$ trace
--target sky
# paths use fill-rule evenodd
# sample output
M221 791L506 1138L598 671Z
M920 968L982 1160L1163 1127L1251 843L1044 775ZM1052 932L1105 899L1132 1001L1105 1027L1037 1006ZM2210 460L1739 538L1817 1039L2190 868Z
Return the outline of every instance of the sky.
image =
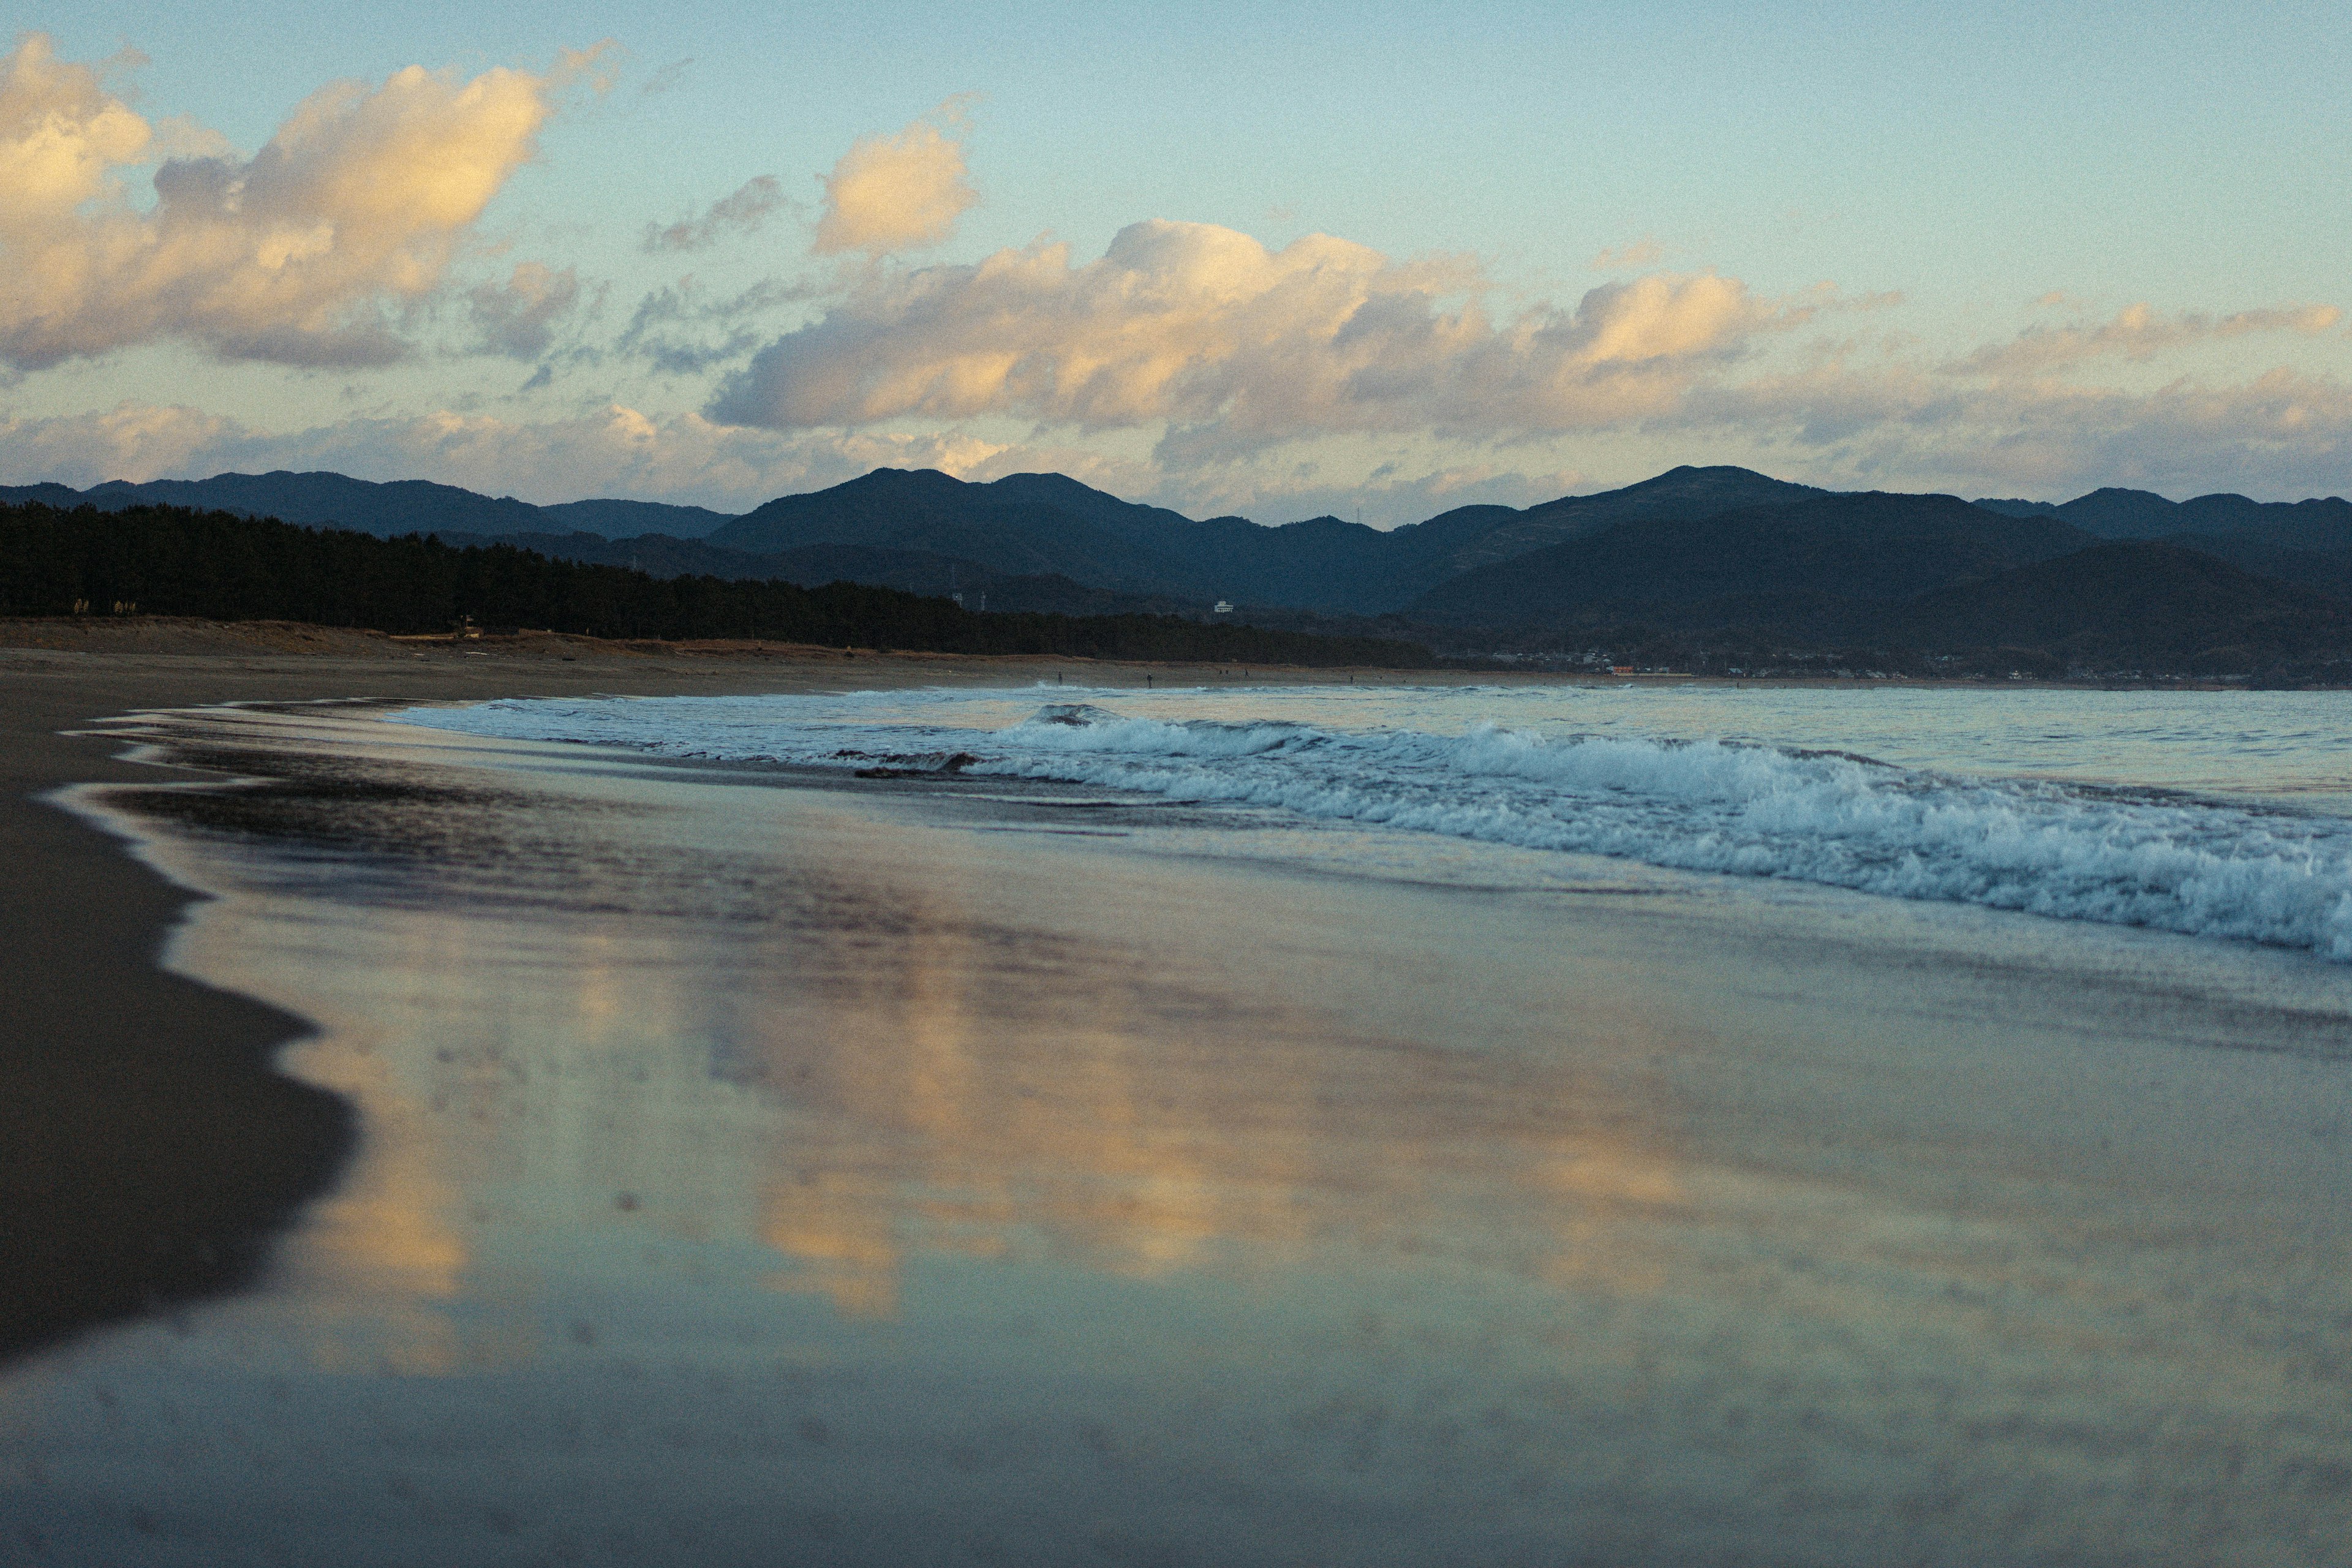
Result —
M893 464L975 478L1055 468L1135 500L1275 523L1328 512L1388 527L1474 500L1519 504L1628 483L1681 463L1737 463L1819 485L2063 500L2105 484L2281 500L2352 491L2352 36L2335 5L1483 5L1465 16L1391 4L797 7L413 5L369 14L140 1L20 12L0 70L0 482L184 477L281 468L438 480L542 502L610 494L738 510Z

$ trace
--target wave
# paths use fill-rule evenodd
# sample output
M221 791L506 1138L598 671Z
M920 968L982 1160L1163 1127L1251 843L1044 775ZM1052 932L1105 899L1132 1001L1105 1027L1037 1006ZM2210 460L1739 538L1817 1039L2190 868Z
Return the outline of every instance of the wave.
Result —
M2305 949L2335 961L2352 961L2352 824L2158 794L2028 780L1972 778L1897 767L1852 754L1718 741L1539 735L1486 723L1453 736L1401 729L1350 731L1286 721L1156 720L1083 703L1055 703L995 731L919 723L860 723L853 709L821 722L782 722L773 698L764 709L715 708L690 718L676 703L514 703L417 717L422 721L521 738L607 740L677 755L727 756L845 768L969 752L964 773L1066 781L1202 803L1230 803L1532 848L1609 856L1694 871L1793 879L1905 899L1938 900Z

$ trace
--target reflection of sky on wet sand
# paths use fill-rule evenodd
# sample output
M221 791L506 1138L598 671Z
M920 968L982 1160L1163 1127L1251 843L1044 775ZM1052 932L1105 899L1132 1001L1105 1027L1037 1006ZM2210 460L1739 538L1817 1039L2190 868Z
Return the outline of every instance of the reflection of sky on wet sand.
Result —
M241 1531L313 1561L928 1561L992 1552L1013 1562L1989 1561L2324 1563L2352 1522L2344 1068L2323 1057L2215 1051L2197 1042L2261 1023L2150 985L2174 948L2094 931L2072 979L2004 968L1965 918L1907 947L1860 901L1652 878L1641 898L1488 892L1234 861L1235 836L1099 816L1121 839L1065 837L1050 809L785 788L307 721L234 722L400 759L474 757L546 799L419 809L408 851L377 840L373 865L287 856L182 937L180 964L321 1020L290 1065L360 1101L368 1139L343 1189L309 1215L266 1290L88 1343L0 1382L0 1458L22 1462L0 1500L64 1558L131 1541L158 1561L226 1561ZM1496 884L1525 884L1528 858L1444 847ZM247 875L190 842L158 851L210 881Z

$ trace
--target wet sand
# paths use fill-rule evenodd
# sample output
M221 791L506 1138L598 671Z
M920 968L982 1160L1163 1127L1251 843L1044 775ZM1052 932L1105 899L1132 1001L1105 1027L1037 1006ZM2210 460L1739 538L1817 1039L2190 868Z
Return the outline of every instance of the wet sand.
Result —
M853 684L1024 683L1082 667L1110 681L1170 678L1164 667L842 652L777 645L616 645L551 636L424 642L278 623L230 625L141 618L130 621L0 621L0 1193L10 1194L0 1254L0 1361L87 1326L185 1300L249 1278L268 1232L331 1178L352 1135L347 1106L268 1069L269 1054L305 1029L299 1018L157 968L157 951L191 900L85 823L34 798L74 783L153 778L155 770L118 761L120 743L61 733L131 710L231 702L382 699L446 700L527 695L759 692ZM1299 677L1347 679L1349 671Z
M0 1384L0 1504L59 1560L815 1562L2331 1563L2352 1536L2352 1122L2343 973L2289 954L1453 844L1381 862L1352 837L1003 784L827 781L416 732L326 711L170 730L189 757L280 779L232 795L117 795L163 864L228 896L182 934L175 966L321 1024L288 1065L359 1108L349 1173L294 1225L253 1291L47 1352Z

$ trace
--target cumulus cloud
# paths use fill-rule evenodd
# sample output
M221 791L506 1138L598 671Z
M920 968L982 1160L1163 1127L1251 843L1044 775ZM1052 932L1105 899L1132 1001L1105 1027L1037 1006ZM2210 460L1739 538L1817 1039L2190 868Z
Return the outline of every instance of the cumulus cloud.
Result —
M498 68L467 80L411 66L373 89L353 81L328 85L300 104L257 154L245 160L184 125L162 132L104 88L94 68L59 60L47 35L26 34L0 64L0 360L25 370L160 339L189 340L224 357L311 365L366 365L402 356L396 314L438 289L467 231L533 148L562 83L594 69L595 51L567 53L555 70L541 74ZM152 206L133 205L123 175L161 157Z
M859 251L872 257L929 247L949 238L962 213L979 199L968 181L961 142L951 133L961 128L963 100L950 100L930 116L914 122L894 135L866 137L856 142L824 180L824 208L813 247L819 256Z
M1122 229L1101 259L1078 265L1066 244L1003 250L977 263L868 277L817 321L777 339L720 388L709 411L720 421L772 427L857 426L906 416L950 420L999 413L1089 428L1167 424L1162 457L1181 463L1240 453L1300 436L1338 431L1423 429L1493 437L1607 426L1671 408L1701 374L1737 359L1759 335L1804 319L1814 307L1761 301L1738 280L1712 274L1651 274L1591 289L1572 310L1538 305L1496 319L1480 302L1489 287L1474 264L1459 259L1402 263L1349 241L1314 234L1274 252L1248 235L1211 225L1150 221Z
M647 224L642 244L646 252L685 252L703 249L724 238L753 234L775 213L789 205L775 176L762 174L749 181L728 196L713 204L702 216L663 226Z
M2061 327L2032 326L2009 342L1984 346L1942 368L1951 374L2006 376L2046 374L2090 360L2111 356L2142 362L2161 352L2198 342L2267 333L2286 333L2314 336L2329 331L2344 319L2336 306L2313 304L2253 310L2220 316L2192 311L2163 316L2143 302L2126 307L2107 321ZM2046 295L2044 304L2063 298Z

